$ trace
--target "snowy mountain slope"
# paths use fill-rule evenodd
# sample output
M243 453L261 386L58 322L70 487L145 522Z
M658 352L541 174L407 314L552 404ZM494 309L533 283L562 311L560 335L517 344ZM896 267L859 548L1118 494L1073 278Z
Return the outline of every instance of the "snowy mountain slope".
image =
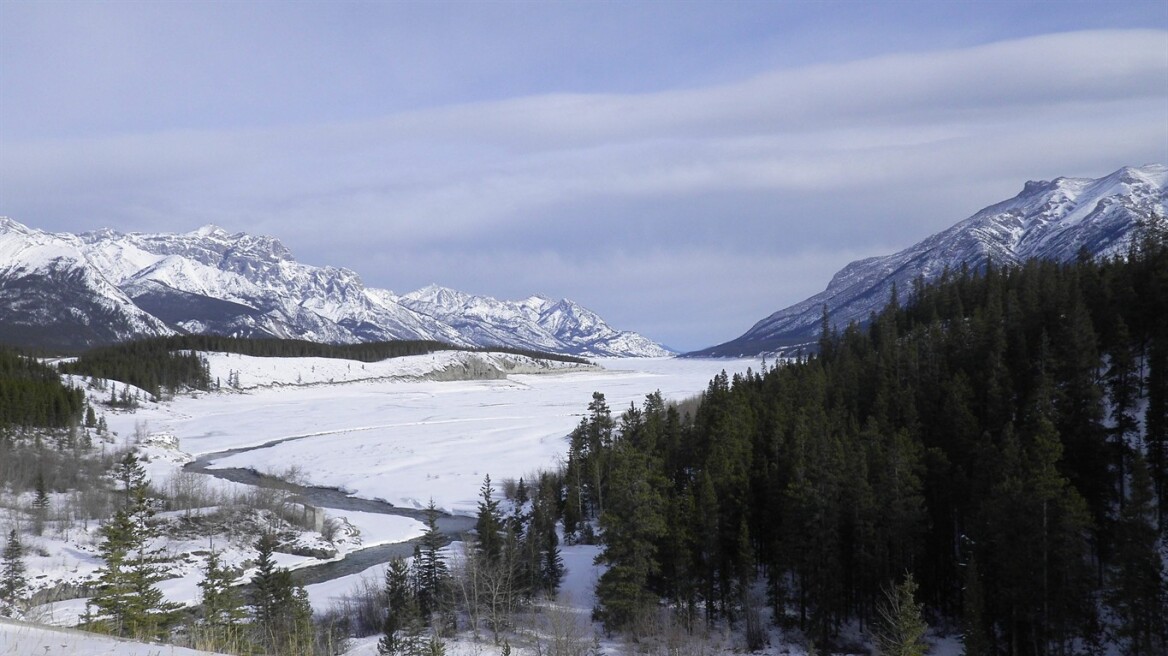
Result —
M1028 182L1017 196L984 209L952 227L895 254L851 262L834 276L825 291L762 319L739 338L689 355L709 357L732 357L795 349L817 339L824 305L828 308L833 326L842 327L853 321L864 321L888 302L894 283L904 299L918 275L932 281L946 269L958 271L964 264L976 269L990 259L995 265L1014 265L1035 257L1069 262L1084 248L1095 258L1124 254L1144 223L1166 221L1168 194L1168 167L1154 164L1136 168L1126 167L1100 179L1065 178Z
M105 230L73 235L35 232L7 218L0 226L5 238L15 242L35 233L39 241L69 252L70 271L81 272L90 285L64 294L62 275L40 285L34 295L15 273L0 275L6 302L2 306L5 316L40 296L38 314L22 310L23 321L4 321L10 333L4 341L28 345L29 333L60 308L71 308L80 323L100 321L130 328L74 340L81 346L177 331L245 336L293 338L333 343L411 339L435 340L462 346L503 346L591 356L664 357L668 352L640 335L613 330L600 317L567 300L554 303L537 297L514 303L435 288L398 298L392 291L367 288L355 272L343 268L311 266L297 262L283 244L271 237L229 233L211 224L185 234L126 234ZM118 307L145 327L133 331L134 322L88 308L88 287L111 308ZM16 273L50 257L40 255L25 263L24 251L14 247L0 262Z
M410 309L453 326L462 334L472 336L476 344L485 346L519 341L524 348L546 351L567 348L571 353L598 356L635 353L642 357L661 357L669 355L668 351L636 333L614 330L596 314L566 299L555 301L539 296L533 296L518 302L501 301L488 297L470 295L438 286L431 286L400 297L399 302Z
M0 315L0 342L52 349L80 349L99 344L134 338L168 335L174 333L164 322L135 306L129 298L91 265L74 241L41 231L28 228L7 218L0 217Z
M79 235L92 262L136 301L153 308L164 306L192 309L199 298L209 313L177 318L176 326L188 331L253 336L269 336L338 343L395 339L437 339L458 343L456 334L431 326L402 308L377 302L368 296L360 278L352 271L330 267L315 267L298 263L281 243L273 238L229 233L214 226L207 226L185 234L122 234L107 230ZM136 270L123 264L128 261L146 264ZM211 298L231 305L208 303Z

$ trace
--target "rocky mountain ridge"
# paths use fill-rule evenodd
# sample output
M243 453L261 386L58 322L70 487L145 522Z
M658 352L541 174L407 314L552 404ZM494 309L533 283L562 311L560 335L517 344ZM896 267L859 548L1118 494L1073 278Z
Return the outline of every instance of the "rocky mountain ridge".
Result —
M104 343L183 332L255 337L281 337L333 343L411 339L435 340L462 346L480 347L503 346L585 356L660 357L670 352L636 333L615 330L594 313L566 299L555 301L538 297L512 302L431 287L401 297L388 290L366 287L358 274L345 268L312 266L297 262L287 248L275 238L234 233L209 225L187 233L120 233L108 229L78 234L42 232L0 217L0 341L49 348L82 348Z
M1016 197L987 207L968 218L897 253L851 262L836 274L823 292L768 316L734 340L686 355L697 357L736 357L772 353L793 353L808 347L818 338L824 306L834 327L842 328L852 321L862 322L888 302L894 284L904 300L918 277L933 281L946 270L959 271L963 265L977 270L991 260L995 266L1017 265L1035 257L1065 262L1077 257L1082 248L1093 258L1123 255L1145 225L1168 222L1168 166L1153 164L1137 167L1126 167L1099 179L1060 177L1050 181L1029 181Z

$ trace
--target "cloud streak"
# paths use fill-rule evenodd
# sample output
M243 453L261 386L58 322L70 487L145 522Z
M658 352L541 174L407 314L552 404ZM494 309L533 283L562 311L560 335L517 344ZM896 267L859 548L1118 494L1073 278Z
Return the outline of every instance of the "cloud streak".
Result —
M1025 178L1105 174L1122 165L1168 160L1168 32L1160 30L1099 30L1037 36L969 47L774 70L731 83L640 93L550 93L403 111L372 119L321 121L269 127L160 131L87 138L6 137L0 157L0 213L49 229L189 230L205 222L281 237L304 262L349 266L372 284L404 291L432 281L478 293L517 297L538 293L573 297L615 323L681 348L696 348L733 338L761 316L822 289L830 273L853 257L894 251L1018 191Z

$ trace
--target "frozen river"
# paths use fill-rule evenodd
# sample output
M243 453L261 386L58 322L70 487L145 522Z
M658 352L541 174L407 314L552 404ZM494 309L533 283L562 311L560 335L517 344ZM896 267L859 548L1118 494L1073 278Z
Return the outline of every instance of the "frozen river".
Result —
M216 460L215 467L249 468L278 475L297 467L305 484L339 488L364 498L381 499L398 506L421 508L432 498L441 509L456 513L474 513L485 474L495 481L526 476L539 469L554 466L567 453L565 437L583 418L594 391L604 393L615 418L633 402L640 404L646 395L659 390L667 400L681 400L701 392L719 371L739 372L759 362L740 360L620 359L599 361L604 370L511 376L504 380L443 382L382 380L333 385L268 387L237 394L209 394L196 399L179 398L157 411L137 414L137 420L148 420L150 430L169 432L179 439L181 450L196 455L286 440L277 444ZM290 370L280 374L291 382L303 374ZM232 366L212 360L212 369Z

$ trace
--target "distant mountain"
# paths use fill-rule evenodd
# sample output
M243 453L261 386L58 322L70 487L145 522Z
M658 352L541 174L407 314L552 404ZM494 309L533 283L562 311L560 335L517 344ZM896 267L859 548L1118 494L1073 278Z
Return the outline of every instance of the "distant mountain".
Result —
M854 261L836 274L825 291L763 319L735 340L685 355L696 357L733 357L797 351L818 339L823 309L826 305L832 325L842 327L853 321L861 322L888 303L894 283L902 300L908 297L915 279L934 280L947 270L958 272L963 265L976 270L990 260L996 265L1014 265L1035 257L1069 262L1084 248L1093 258L1124 254L1143 224L1166 221L1168 194L1168 167L1155 164L1136 168L1128 166L1100 179L1068 178L1027 182L1019 195L979 211L971 217L896 254Z
M564 348L573 353L620 354L638 354L648 357L657 357L671 354L667 350L636 333L611 329L598 315L567 299L556 301L540 296L534 296L519 302L501 301L489 297L475 296L436 286L431 286L398 298L401 305L456 329L461 335L468 336L477 343L499 343L503 340L534 350L561 352Z
M638 334L614 330L595 314L567 300L555 302L535 297L516 303L431 287L400 298L388 290L366 288L358 275L348 269L300 264L276 238L227 232L212 225L184 234L126 234L105 230L74 235L44 233L0 217L0 342L53 348L77 348L175 332L290 338L332 343L411 339L436 340L462 346L502 346L587 356L664 356L669 352Z
M0 334L0 343L25 345L53 349L71 350L136 338L167 335L173 332L164 322L137 307L128 296L92 266L71 240L29 228L0 216Z

